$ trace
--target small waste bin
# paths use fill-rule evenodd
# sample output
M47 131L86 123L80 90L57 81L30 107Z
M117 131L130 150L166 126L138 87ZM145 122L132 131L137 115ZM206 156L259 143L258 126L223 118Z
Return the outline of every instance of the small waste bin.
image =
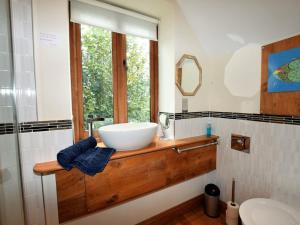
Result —
M207 216L208 215L210 217L218 217L219 215L219 201L220 191L218 187L214 184L207 184L205 187L205 192L204 196L205 200L204 205L204 210Z

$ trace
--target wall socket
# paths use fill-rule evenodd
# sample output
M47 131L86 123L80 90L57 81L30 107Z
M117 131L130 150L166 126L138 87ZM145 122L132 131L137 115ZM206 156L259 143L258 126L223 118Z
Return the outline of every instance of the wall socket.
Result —
M188 99L186 98L182 98L182 112L188 112Z

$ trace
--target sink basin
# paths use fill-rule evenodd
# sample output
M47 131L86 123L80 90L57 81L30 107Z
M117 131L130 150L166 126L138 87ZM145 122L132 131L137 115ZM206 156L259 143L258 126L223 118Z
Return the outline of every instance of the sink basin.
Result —
M126 123L116 124L105 126L99 128L99 132L105 145L108 147L114 148L119 151L136 150L148 146L153 140L156 135L157 131L158 124L154 123L146 122L141 123Z

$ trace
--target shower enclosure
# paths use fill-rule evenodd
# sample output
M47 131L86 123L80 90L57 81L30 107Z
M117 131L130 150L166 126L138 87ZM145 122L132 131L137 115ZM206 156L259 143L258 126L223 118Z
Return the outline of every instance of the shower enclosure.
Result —
M16 115L15 98L12 47L11 35L10 6L10 0L0 0L0 225L24 225L24 213L23 206L22 189L20 163L20 158L18 145L17 122Z

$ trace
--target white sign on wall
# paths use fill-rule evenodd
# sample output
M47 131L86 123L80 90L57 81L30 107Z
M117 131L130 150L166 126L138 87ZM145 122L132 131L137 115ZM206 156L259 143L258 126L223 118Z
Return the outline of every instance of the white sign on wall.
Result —
M41 32L40 35L40 39L39 37L41 45L43 45L49 47L54 47L60 44L61 41L58 35L56 34L45 33Z

